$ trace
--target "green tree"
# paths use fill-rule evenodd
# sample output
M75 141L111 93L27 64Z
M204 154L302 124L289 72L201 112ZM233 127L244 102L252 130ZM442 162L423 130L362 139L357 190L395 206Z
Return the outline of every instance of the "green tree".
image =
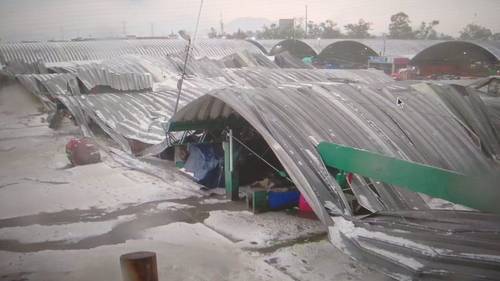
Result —
M257 31L256 33L256 37L260 39L284 39L291 38L300 39L304 38L305 33L304 29L300 24L296 25L295 25L293 29L287 30L280 29L277 25L273 23L269 26L265 25L261 31Z
M293 29L287 30L282 30L274 23L269 26L263 26L263 29L255 32L255 36L259 39L288 39L286 38L303 39L305 36L305 31L304 27L300 24L296 24ZM342 32L337 28L337 24L330 20L325 20L327 21L317 24L312 21L307 22L308 28L308 38L323 38L327 39L332 38L342 38L343 36Z
M371 23L367 22L362 19L359 19L358 23L350 24L345 25L344 27L346 30L346 37L349 38L370 38L371 36L369 32L371 28Z
M494 33L494 34L490 36L490 40L500 40L500 33ZM1 38L0 40L1 42Z
M226 36L227 39L245 39L253 36L253 32L249 31L245 32L240 29L238 29L237 32L235 32Z
M269 26L269 27L266 25L263 26L263 30L262 31L258 33L258 37L264 39L281 39L283 38L279 38L279 30L278 26L274 23Z
M475 24L472 23L465 26L461 32L460 30L460 37L458 37L462 40L485 40L489 38L492 34L491 30L485 27Z
M218 36L216 29L213 27L211 27L209 32L208 35L208 36L210 39L217 38Z
M389 25L389 37L395 39L414 39L415 35L410 24L409 16L405 13L404 12L400 12L391 16L391 22Z
M436 27L439 23L439 20L433 20L433 21L426 23L427 22L422 22L418 30L415 31L415 38L418 39L427 39L434 40L439 38L438 34L435 29L435 25Z
M322 30L319 25L313 22L314 21L309 21L307 24L307 37L310 38L316 38L321 37L323 31Z
M456 39L452 36L447 34L441 33L440 33L437 38L439 40L453 40Z
M294 28L291 38L299 39L303 39L305 36L305 30L302 26L301 24L297 24Z
M336 23L335 23L331 20L327 20L324 22L320 23L320 28L322 31L321 38L330 39L335 38L339 38L343 37L343 35L339 28L338 28Z

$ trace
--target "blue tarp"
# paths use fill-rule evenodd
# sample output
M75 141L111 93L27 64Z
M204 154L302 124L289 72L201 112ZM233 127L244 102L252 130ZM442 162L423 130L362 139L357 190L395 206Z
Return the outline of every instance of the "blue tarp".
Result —
M224 161L222 148L216 144L192 144L188 146L189 154L184 168L189 172L193 173L196 182L205 186L208 188L223 187L224 185L224 171L223 167Z

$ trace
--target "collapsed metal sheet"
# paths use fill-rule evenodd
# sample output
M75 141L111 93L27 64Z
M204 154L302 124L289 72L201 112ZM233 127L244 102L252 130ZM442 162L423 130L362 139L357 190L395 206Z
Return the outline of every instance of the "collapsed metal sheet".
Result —
M112 130L114 133L126 138L140 141L147 144L157 144L161 142L165 139L165 132L162 126L165 122L165 118L172 115L178 93L171 91L165 91L163 92L116 93L106 93L65 97L64 99L74 102L69 108L72 112L77 106L87 115L100 124ZM185 92L180 101L181 106L198 97Z
M59 97L73 113L81 110L92 119L116 134L126 138L140 141L147 144L158 144L165 139L165 133L162 125L166 124L172 114L177 95L175 79L169 83L156 86L156 91L122 93L105 93ZM213 78L209 77L195 77L185 80L183 92L180 101L180 107L212 90L230 87L254 88L286 86L296 88L302 85L321 84L333 84L328 79L336 79L354 81L361 83L371 81L390 81L386 76L378 71L368 70L349 71L345 70L316 70L310 71L295 69L284 70L280 69L249 68L247 69L226 69L220 72L222 76Z
M48 110L55 110L55 105L56 97L62 95L67 95L70 89L74 89L77 93L77 81L75 76L71 74L29 74L27 75L17 75L16 78L24 87L41 101Z
M275 55L274 58L275 63L281 67L282 68L295 68L306 69L310 69L314 68L312 65L304 63L301 59L294 56L287 51L285 51Z
M182 66L182 60L172 57L161 59L145 56L125 56L119 59L113 59L96 62L74 62L56 63L48 65L49 70L63 72L59 74L46 74L18 75L18 79L33 93L48 102L59 100L76 116L80 126L84 126L87 120L92 120L100 126L119 143L126 151L130 151L125 138L155 145L161 143L166 137L162 125L167 123L174 109L177 92L178 69ZM207 59L198 59L189 64L188 72L191 73L185 81L180 102L181 107L186 103L209 92L210 90L231 87L258 88L263 87L297 87L314 84L330 84L340 80L354 83L387 82L391 79L381 72L373 70L324 70L282 69L259 67L247 67L240 69L229 69L218 61ZM131 74L146 74L153 79L162 82L154 84L154 90L140 91L140 85L129 79ZM107 86L116 91L82 95L98 85ZM116 73L116 81L108 78L109 73ZM130 87L120 86L125 81ZM80 88L78 81L85 87ZM254 56L243 54L247 58ZM54 103L50 108L55 108ZM131 91L124 93L119 91ZM118 80L118 85L114 84Z
M172 122L204 121L232 116L242 116L263 136L301 192L307 199L320 219L329 226L332 242L352 256L369 262L394 277L400 279L441 276L467 280L478 278L483 275L498 278L500 273L500 237L497 227L484 228L485 233L477 233L477 226L488 221L500 222L499 216L477 213L469 220L457 218L455 224L461 224L465 234L459 234L441 222L452 214L431 211L421 195L398 187L377 183L358 177L356 184L358 201L373 212L392 214L400 219L389 219L385 229L380 230L384 235L373 237L371 243L360 243L365 238L353 235L351 229L342 226L341 219L348 225L360 221L359 227L363 233L370 231L371 221L356 218L342 190L328 172L316 150L319 141L328 141L381 153L389 156L435 166L471 175L481 175L499 173L498 165L475 141L468 130L435 89L456 94L450 87L400 84L374 85L338 83L334 85L316 85L301 88L229 89L216 90L190 103L172 117ZM421 251L417 244L434 251L436 240L440 240L440 263L420 262L430 253ZM412 229L413 236L404 240L414 243L408 246L397 244L398 224ZM425 224L415 225L408 219L421 213L427 215L429 227L435 224L440 227L436 230L426 228ZM472 248L458 243L472 239L479 249L489 249L483 257ZM395 245L382 247L391 232ZM473 270L476 266L480 268L486 266L493 267L486 270ZM482 124L486 131L489 124ZM494 238L486 240L483 235ZM403 101L402 105L397 103L398 99Z
M476 120L476 114L458 114L482 109L475 99L457 103L453 99L457 91L441 86L412 86L407 83L384 84L389 78L380 73L368 71L339 71L291 69L273 70L263 68L225 69L219 63L204 59L190 64L192 76L186 80L181 103L191 102L174 117L174 121L198 121L208 118L227 117L233 114L242 116L261 133L323 222L329 227L332 242L355 258L366 260L398 279L424 277L447 279L477 279L485 276L498 279L499 257L498 217L479 213L433 212L420 195L397 187L371 181L358 177L352 187L363 207L380 214L361 218L354 215L342 191L323 165L315 149L319 141L326 140L382 153L388 155L470 174L498 172L496 164L484 150L481 144L486 141L490 151L496 151L487 123L484 116ZM116 61L104 63L113 68L124 68L126 73L135 71L149 73L158 71L156 76L166 91L122 93L103 93L92 95L68 95L75 91L63 88L73 79L52 81L34 77L20 77L35 91L40 91L40 85L48 89L71 110L80 124L86 124L90 118L117 141L125 151L131 152L126 139L137 139L146 143L157 144L165 136L160 124L170 118L176 94L175 90L181 58L173 56L157 60L140 58L131 67ZM397 99L403 100L402 106L397 104ZM438 248L439 255L431 255ZM471 105L479 106L469 111Z
M500 133L500 97L496 97L484 95L481 95L481 99L482 99L487 109L487 113L497 132L498 133Z
M364 217L351 218L333 217L334 225L329 228L330 239L334 245L356 259L364 262L398 280L500 280L500 216L475 212L440 210L429 210L427 211L411 211L383 212Z

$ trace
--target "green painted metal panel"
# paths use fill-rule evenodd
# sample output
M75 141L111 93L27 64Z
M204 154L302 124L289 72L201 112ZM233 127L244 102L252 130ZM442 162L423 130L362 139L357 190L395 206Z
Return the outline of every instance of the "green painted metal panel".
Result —
M500 200L497 185L493 179L488 176L481 177L471 177L452 171L431 166L403 160L390 157L360 149L326 142L323 142L318 145L317 149L325 165L331 167L341 170L358 174L379 181L406 188L413 191L423 193L433 197L441 198L456 203L460 204L483 211L500 213Z
M227 127L233 127L231 128L241 127L243 123L240 119L236 118L232 118L228 119L218 119L210 120L196 121L178 122L174 122L170 123L168 128L168 132L182 131L201 130L206 130L223 129Z
M252 209L253 213L259 213L264 212L269 210L268 201L268 192L264 190L262 191L253 191L252 194Z

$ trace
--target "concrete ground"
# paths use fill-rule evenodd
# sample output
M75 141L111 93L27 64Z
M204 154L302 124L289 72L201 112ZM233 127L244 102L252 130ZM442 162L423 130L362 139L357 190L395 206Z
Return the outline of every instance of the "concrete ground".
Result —
M282 212L276 212L254 215L247 211L243 202L232 202L225 200L221 192L207 193L168 163L162 163L162 177L158 178L123 166L107 154L103 154L103 163L70 168L64 149L67 140L80 134L69 122L57 131L51 130L44 121L46 115L39 111L40 106L32 96L16 84L0 88L0 280L121 280L119 256L124 253L147 250L157 252L160 280L389 280L385 276L364 267L338 251L327 241L324 227L317 221Z

